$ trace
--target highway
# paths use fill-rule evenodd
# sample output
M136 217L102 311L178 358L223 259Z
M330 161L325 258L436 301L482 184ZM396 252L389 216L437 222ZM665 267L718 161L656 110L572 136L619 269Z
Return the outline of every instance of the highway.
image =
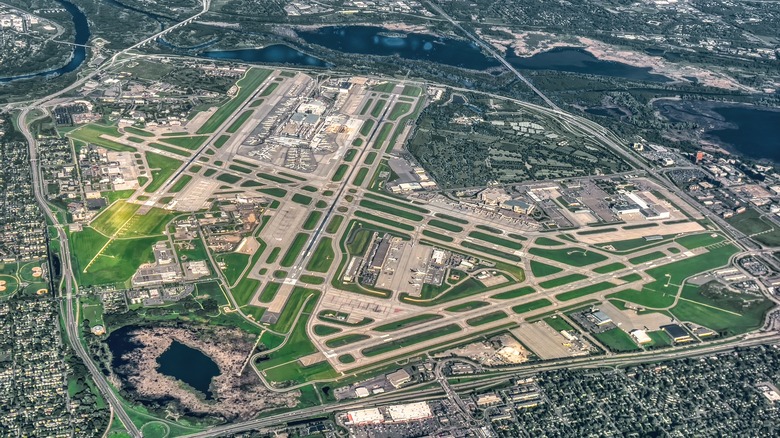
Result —
M158 38L175 29L188 24L208 11L211 0L203 0L202 10L195 15L117 53L94 71L67 87L23 107L18 115L17 124L29 145L33 190L35 198L47 218L56 228L61 248L62 275L64 284L64 298L61 304L62 312L68 339L74 351L87 367L96 385L128 432L133 437L142 437L141 432L132 421L121 402L113 391L104 376L93 362L80 340L80 327L77 316L77 285L72 269L69 243L63 226L48 204L44 195L44 182L38 159L38 147L26 121L31 110L41 107L53 99L79 86L92 77L111 67L120 56Z

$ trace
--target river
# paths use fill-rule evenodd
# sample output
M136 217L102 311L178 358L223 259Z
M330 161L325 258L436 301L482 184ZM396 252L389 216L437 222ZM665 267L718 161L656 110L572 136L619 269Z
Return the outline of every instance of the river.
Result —
M0 83L5 83L16 80L33 78L38 77L55 77L72 72L79 68L86 58L87 54L85 45L89 40L91 35L87 18L85 14L75 5L67 0L56 0L65 10L71 14L75 31L75 38L71 56L69 62L61 67L40 72L10 77L0 78Z

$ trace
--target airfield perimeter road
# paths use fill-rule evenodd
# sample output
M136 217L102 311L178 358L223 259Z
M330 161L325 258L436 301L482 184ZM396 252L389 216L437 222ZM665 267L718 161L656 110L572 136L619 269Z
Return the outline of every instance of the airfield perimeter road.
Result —
M74 304L74 291L78 287L72 270L69 243L63 227L58 218L52 211L47 202L43 193L45 183L43 179L38 160L38 152L37 143L30 131L27 122L27 116L31 110L39 107L51 100L79 86L95 75L102 72L111 67L118 57L126 53L193 21L209 10L211 0L203 0L201 11L187 19L159 32L154 35L119 52L90 74L82 78L71 85L48 96L42 98L22 108L18 116L17 125L28 142L31 162L34 195L44 213L57 230L61 248L62 273L64 282L65 297L63 317L68 339L73 349L87 367L96 385L126 429L132 437L142 437L141 432L132 421L121 402L114 392L101 372L93 362L80 341L78 319L76 315L77 308Z

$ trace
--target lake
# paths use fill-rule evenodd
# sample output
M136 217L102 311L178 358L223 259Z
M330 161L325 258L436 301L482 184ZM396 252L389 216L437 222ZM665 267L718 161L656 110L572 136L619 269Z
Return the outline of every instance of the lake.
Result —
M428 34L393 32L379 26L328 26L312 30L297 30L297 35L308 43L322 46L329 49L346 53L382 56L396 56L411 60L424 60L468 69L481 70L500 65L495 59L484 54L472 41L441 37Z
M780 111L774 111L752 107L735 106L713 108L713 111L720 115L731 127L707 131L707 134L716 138L722 142L732 146L732 151L756 159L766 159L780 164Z
M252 48L232 50L206 51L199 53L199 56L213 59L232 60L238 60L246 62L257 63L292 64L301 66L322 67L328 67L332 65L317 58L302 52L289 46L281 44L276 44L260 48Z
M671 82L666 76L650 73L651 68L643 68L617 62L600 60L587 51L580 48L568 47L558 47L545 52L538 53L530 57L518 57L512 49L508 49L506 58L515 68L531 70L550 70L603 76L616 77L627 79L654 82Z
M87 18L81 10L75 5L67 0L56 0L65 10L71 14L75 31L74 45L70 59L68 63L61 67L40 72L12 77L0 78L0 83L6 83L14 80L35 78L35 77L58 76L72 72L79 68L86 58L86 47L83 46L88 42L91 35Z
M172 345L157 358L157 371L164 375L180 380L205 395L206 399L212 399L213 395L210 389L212 379L220 374L219 367L211 358L199 350L187 346L173 339ZM131 333L141 328L137 326L126 326L112 332L107 340L108 345L113 357L111 368L130 386L125 379L131 371L126 368L131 365L121 357L142 347L141 343L135 341Z

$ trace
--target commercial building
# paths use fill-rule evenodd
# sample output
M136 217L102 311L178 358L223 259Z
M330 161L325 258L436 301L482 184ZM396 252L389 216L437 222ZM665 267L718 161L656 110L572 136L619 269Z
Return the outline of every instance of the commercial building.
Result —
M387 407L387 412L393 422L405 422L422 420L431 418L433 417L432 412L427 402L419 402L400 405L395 405Z
M399 369L399 370L389 374L388 373L386 377L387 379L393 387L398 388L403 385L411 381L411 375L407 371L403 369Z
M634 339L636 343L640 345L646 344L652 342L652 340L647 334L644 330L636 329L629 332L630 336Z
M680 343L689 342L693 340L689 333L680 326L676 324L669 324L661 327L673 340L676 343Z
M365 409L352 411L347 411L347 424L352 425L356 425L379 424L383 423L385 419L383 414L376 408L369 409Z

